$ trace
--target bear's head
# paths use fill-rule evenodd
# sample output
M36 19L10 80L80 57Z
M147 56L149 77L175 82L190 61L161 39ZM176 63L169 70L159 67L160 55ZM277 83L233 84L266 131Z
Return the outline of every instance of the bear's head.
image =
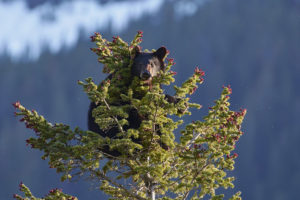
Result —
M165 47L161 47L154 52L150 53L141 52L139 48L137 47L136 49L136 53L134 58L131 70L131 74L138 77L142 80L145 81L150 80L158 74L160 70L164 70L164 64L163 59L166 55L167 51Z

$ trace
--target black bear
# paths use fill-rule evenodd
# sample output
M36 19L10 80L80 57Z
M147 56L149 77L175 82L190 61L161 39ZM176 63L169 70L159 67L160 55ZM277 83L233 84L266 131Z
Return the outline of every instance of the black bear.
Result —
M145 82L150 85L152 78L158 74L160 70L164 70L165 66L163 60L167 52L166 47L161 47L152 53L148 53L142 52L136 47L136 52L131 69L131 80L133 77L137 77ZM104 131L95 123L95 119L92 115L92 110L98 106L93 102L91 102L89 107L88 116L88 129L94 132L98 133L103 137L116 138L117 133L119 132L118 127L113 127L108 130ZM123 127L124 131L132 128L134 129L138 129L142 121L142 119L138 113L136 109L131 109L128 114L129 114L128 119L127 117L128 124ZM100 150L109 156L117 157L122 154L116 150L112 151L110 150L108 145L103 146ZM165 95L168 102L172 103L176 103L180 100L170 95ZM140 143L138 139L131 138L135 143ZM113 74L110 74L106 79L111 79ZM161 146L166 149L166 144Z

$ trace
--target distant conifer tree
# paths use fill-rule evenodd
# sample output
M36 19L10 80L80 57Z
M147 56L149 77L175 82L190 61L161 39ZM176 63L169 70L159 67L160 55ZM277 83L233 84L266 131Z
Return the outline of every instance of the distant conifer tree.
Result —
M166 68L153 78L151 85L145 84L138 77L131 80L130 69L136 48L142 40L142 32L138 32L133 41L129 44L125 42L119 37L115 37L111 42L106 40L98 33L91 37L98 47L90 49L98 55L98 61L104 64L103 72L113 74L112 79L106 80L97 86L90 77L83 82L79 81L91 101L98 103L100 107L92 111L96 122L102 128L118 127L119 133L117 139L105 138L94 132L82 130L78 127L73 130L68 126L60 123L52 124L34 110L30 111L18 102L13 104L17 110L16 115L21 117L20 121L24 122L27 128L34 130L36 134L25 142L33 148L44 152L42 159L48 159L50 167L56 169L58 173L62 174L61 181L70 180L77 176L88 177L99 184L99 188L114 199L136 199L140 200L153 199L201 199L205 198L216 199L223 199L224 195L216 192L218 188L234 187L233 183L234 177L228 177L227 172L234 169L234 159L238 156L233 152L236 143L242 134L241 125L246 113L245 108L237 112L229 110L229 96L232 92L230 87L224 87L221 96L209 110L208 115L202 120L196 120L186 125L180 131L176 140L174 133L183 122L182 118L186 115L191 115L190 108L201 109L200 104L191 103L189 98L203 81L204 72L197 67L191 77L180 86L174 86L175 96L181 100L175 104L167 101L161 85L168 85L173 81L176 73L170 70L174 63L173 59L166 59ZM123 126L127 124L128 108L135 108L144 118L139 128L124 130ZM76 199L78 198L65 194L60 189L53 189L43 199L47 200L54 199ZM14 199L40 199L33 196L29 189L21 182L20 188L25 197L15 194ZM102 145L109 145L110 149L122 152L119 157L109 158L100 150ZM129 103L117 106L113 104L117 99ZM239 191L230 199L241 199ZM139 138L141 142L136 144L131 138ZM166 144L168 148L163 148L161 143Z

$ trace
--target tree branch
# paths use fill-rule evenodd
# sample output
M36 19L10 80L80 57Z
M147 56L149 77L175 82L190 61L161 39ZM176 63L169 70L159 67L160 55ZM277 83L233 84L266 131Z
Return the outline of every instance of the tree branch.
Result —
M114 120L117 124L119 129L123 134L124 132L123 127L119 124L118 119L114 116L112 116ZM109 111L111 111L111 109L106 100L104 98L102 99L106 106Z
M99 171L93 171L95 170L91 171L96 174L95 175L99 177L104 180L105 180L114 185L122 190L128 195L136 199L141 200L148 200L138 195L127 189L122 185L118 183L112 179L106 176L103 172Z
M200 174L203 169L204 171L204 167L205 169L210 163L211 162L207 162L200 170L196 170L195 174L192 180L191 179L191 184L195 181L196 177ZM189 194L193 189L194 191L194 188L191 189L185 193L185 194L182 200L186 200Z

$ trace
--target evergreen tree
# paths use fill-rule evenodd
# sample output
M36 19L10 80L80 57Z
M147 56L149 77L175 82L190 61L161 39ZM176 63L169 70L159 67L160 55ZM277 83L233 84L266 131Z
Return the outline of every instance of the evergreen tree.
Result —
M90 77L85 82L79 81L91 101L96 102L99 106L93 110L94 121L103 129L108 129L112 127L118 127L118 138L104 138L95 132L82 130L77 127L73 130L68 126L58 123L53 125L35 111L27 109L18 102L13 104L17 110L16 115L23 117L19 120L24 122L27 128L34 130L36 134L25 142L33 148L38 149L44 152L42 159L48 159L50 167L56 169L58 173L62 174L61 181L70 180L77 176L88 177L99 184L99 188L114 199L202 199L207 196L213 199L222 199L225 195L216 193L216 189L234 187L233 183L234 177L228 177L227 172L234 169L234 159L238 156L233 152L236 143L242 134L241 124L246 113L245 108L237 112L229 110L229 96L232 92L230 86L224 87L221 96L209 110L208 115L202 120L193 121L180 130L180 138L175 138L174 132L183 122L182 118L186 115L191 115L190 108L201 109L200 105L196 103L191 103L188 96L193 94L199 85L203 83L204 72L197 67L191 77L180 86L174 86L176 97L181 100L176 104L170 103L166 100L162 85L169 85L173 82L175 73L170 69L174 64L173 59L166 59L166 68L148 84L136 77L132 78L130 71L135 52L142 40L142 31L138 33L130 44L125 42L119 37L114 37L113 41L107 41L98 33L91 37L97 48L90 49L98 55L98 61L104 64L103 72L113 74L112 78L105 80L97 86ZM122 127L127 124L128 112L133 107L143 118L140 128L126 130ZM65 194L60 189L53 189L43 199L78 199L72 196ZM27 187L22 182L19 187L25 196L13 195L17 199L40 199L33 196ZM100 151L102 145L109 145L109 149L119 151L122 155L115 157L111 157ZM241 199L239 191L230 199ZM131 138L137 138L142 142L136 143ZM118 101L127 102L126 104L114 104ZM163 148L161 144L165 144L169 148Z

